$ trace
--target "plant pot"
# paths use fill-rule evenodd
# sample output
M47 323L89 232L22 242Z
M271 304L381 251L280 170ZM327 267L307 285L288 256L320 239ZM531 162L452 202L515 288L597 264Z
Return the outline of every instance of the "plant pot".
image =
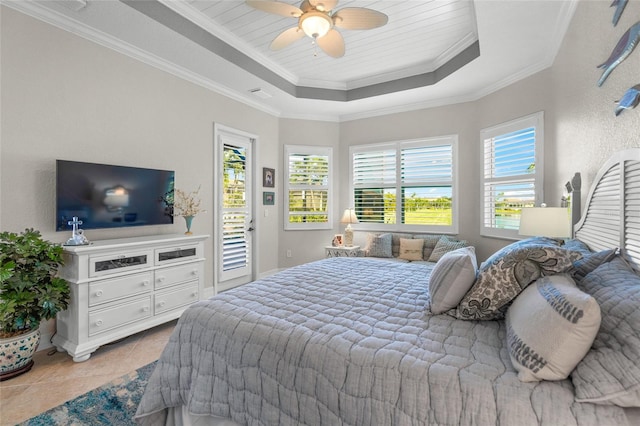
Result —
M8 338L0 338L0 381L7 380L29 371L33 365L32 358L40 342L40 332L38 328L19 335Z

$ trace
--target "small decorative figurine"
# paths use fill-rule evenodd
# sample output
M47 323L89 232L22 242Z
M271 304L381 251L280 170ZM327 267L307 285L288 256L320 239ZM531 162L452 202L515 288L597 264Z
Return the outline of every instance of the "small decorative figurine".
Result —
M90 244L89 240L83 235L83 230L78 227L83 223L79 218L74 216L72 220L67 223L72 226L72 237L67 240L65 244L69 246L86 245Z
M614 26L616 26L627 4L628 0L614 0L610 6L611 7L615 6L616 8L612 21Z
M597 85L601 86L613 70L630 55L640 38L640 22L637 22L625 32L618 42L607 61L599 65L598 68L603 68L604 72L598 81Z
M615 110L615 115L617 116L626 109L632 109L636 107L640 101L640 83L628 89L624 94L622 98L618 101L618 105Z

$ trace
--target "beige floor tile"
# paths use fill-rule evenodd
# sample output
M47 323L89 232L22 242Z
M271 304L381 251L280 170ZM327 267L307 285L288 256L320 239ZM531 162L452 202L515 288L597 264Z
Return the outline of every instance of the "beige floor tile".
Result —
M69 355L49 350L38 351L34 356L34 367L28 373L0 383L0 426L14 425L107 383L158 359L175 326L175 320L114 343L101 347L85 362L75 363Z

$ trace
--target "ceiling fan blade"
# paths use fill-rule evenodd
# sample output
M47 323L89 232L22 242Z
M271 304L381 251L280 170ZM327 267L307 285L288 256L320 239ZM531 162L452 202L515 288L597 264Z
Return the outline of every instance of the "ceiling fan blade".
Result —
M337 5L338 1L339 0L308 0L311 5L319 11L327 12L332 10Z
M278 35L272 42L270 46L271 50L279 50L287 46L305 36L304 32L296 26L285 31Z
M385 25L388 21L388 16L385 14L371 9L363 8L343 8L336 12L333 16L334 25L340 28L351 30L363 30L376 28Z
M262 11L279 15L287 17L297 17L301 16L303 12L299 8L289 4L281 2L274 1L260 0L246 0L246 4L254 8Z
M327 54L332 57L337 58L342 57L345 53L345 47L344 40L341 34L336 29L331 29L327 34L322 37L316 39L317 45Z

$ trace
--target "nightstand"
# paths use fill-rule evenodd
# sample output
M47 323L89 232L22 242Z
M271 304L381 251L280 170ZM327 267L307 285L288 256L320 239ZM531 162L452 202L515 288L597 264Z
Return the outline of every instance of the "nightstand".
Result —
M331 246L326 246L325 249L326 257L360 257L364 256L364 252L360 248L360 246L353 246L349 247L341 246L337 247Z

